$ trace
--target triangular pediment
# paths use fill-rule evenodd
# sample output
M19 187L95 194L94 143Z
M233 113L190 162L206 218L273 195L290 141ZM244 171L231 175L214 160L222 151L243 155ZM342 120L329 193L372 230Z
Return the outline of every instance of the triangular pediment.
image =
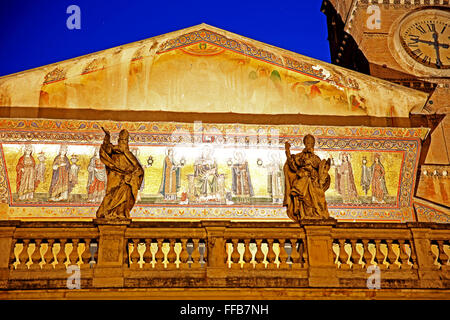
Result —
M282 114L293 114L392 117L407 117L411 111L422 108L428 98L427 94L275 47L204 24L196 26L110 49L0 78L0 106L17 107L84 109L105 110L162 111L210 113Z

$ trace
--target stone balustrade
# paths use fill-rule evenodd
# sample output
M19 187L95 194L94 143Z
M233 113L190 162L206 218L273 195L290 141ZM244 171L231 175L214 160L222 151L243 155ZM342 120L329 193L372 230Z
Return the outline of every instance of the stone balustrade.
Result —
M34 289L39 287L52 288L65 288L68 276L67 267L75 265L83 273L82 284L92 286L93 270L98 260L98 229L90 223L42 222L36 222L2 221L0 225L0 255L2 263L0 270L0 288L23 289Z
M76 265L79 269L82 288L240 288L316 288L320 287L355 288L367 288L367 280L375 266L380 272L382 288L432 288L441 289L450 287L450 226L445 224L425 223L356 223L328 221L307 221L300 226L290 222L241 222L207 220L196 222L144 222L134 221L129 224L110 225L93 222L40 222L0 221L0 289L5 290L34 289L65 289L70 275L69 267Z
M226 245L226 256L225 260L226 268L237 270L282 270L307 268L308 259L306 251L305 241L305 233L300 229L293 229L295 230L274 228L267 229L263 228L249 231L245 228L229 228L226 233L225 237ZM254 231L261 231L260 233Z

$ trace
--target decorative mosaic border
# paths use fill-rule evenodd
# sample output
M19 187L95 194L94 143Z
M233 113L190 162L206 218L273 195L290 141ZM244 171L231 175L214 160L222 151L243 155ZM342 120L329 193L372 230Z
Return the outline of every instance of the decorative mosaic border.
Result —
M338 209L329 209L330 215L338 220L343 221L366 221L389 222L412 222L416 221L414 214L414 211L412 207L407 207L399 210L381 209L344 209L346 210Z
M431 207L419 202L415 199L414 204L414 208L417 216L417 220L420 222L424 222L445 223L450 223L450 210L447 210L447 213L444 212Z
M408 128L329 126L282 125L224 124L196 123L158 122L130 122L106 121L72 120L28 119L8 119L2 118L0 122L0 140L16 138L22 141L43 140L48 138L47 134L59 133L62 140L77 141L80 133L90 133L90 135L82 137L92 141L103 141L103 135L102 126L113 133L118 132L122 129L127 129L130 133L130 142L141 142L134 139L136 133L159 134L170 134L176 130L193 134L206 134L211 135L218 132L223 133L244 134L251 135L277 132L280 136L301 135L311 134L315 136L328 137L377 138L415 138L424 140L429 132L430 128ZM13 136L4 133L3 130L14 130Z
M235 219L246 219L250 220L255 219L259 220L264 219L286 221L290 221L286 214L286 209L282 207L210 207L188 207L184 206L150 207L136 205L131 212L132 219L150 219L154 220L175 219ZM35 218L70 218L93 219L96 215L97 207L44 207L39 216L29 214L29 209L22 207L12 207L8 210L10 219Z
M5 160L2 156L2 159L0 159L0 203L9 203L10 196L9 191L10 189L8 185L8 181L5 162L4 163ZM0 151L3 156L3 154L2 145L0 143Z
M287 216L285 207L266 207L262 208L256 207L184 207L179 206L163 207L145 207L137 205L133 208L131 214L132 218L138 220L164 220L177 219L188 220L211 219L244 220L260 220L283 221L291 221ZM28 208L20 207L11 207L9 210L9 219L55 219L59 218L68 219L85 219L89 220L95 218L97 207L43 207L38 215L30 213ZM407 208L403 210L375 210L371 209L357 210L329 210L331 216L341 221L367 221L390 222L411 222L415 220L412 208Z

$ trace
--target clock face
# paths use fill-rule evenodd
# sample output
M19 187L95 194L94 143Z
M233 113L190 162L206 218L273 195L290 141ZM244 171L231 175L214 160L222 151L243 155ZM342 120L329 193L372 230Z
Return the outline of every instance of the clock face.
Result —
M400 44L399 52L402 58L411 66L420 71L432 73L447 73L450 68L450 12L442 10L430 9L417 12L407 17L401 24L398 33L398 37Z

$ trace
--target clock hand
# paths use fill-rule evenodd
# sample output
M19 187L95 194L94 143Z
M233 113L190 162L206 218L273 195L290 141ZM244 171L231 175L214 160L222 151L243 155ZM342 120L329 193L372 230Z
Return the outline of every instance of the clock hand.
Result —
M434 47L436 52L436 66L440 69L442 66L442 62L440 60L439 44L438 39L438 35L435 31L433 34L434 43Z
M424 43L429 45L433 45L434 47L435 43L436 42L431 41L421 40L422 39L417 39L418 42ZM444 48L444 49L448 49L450 47L449 44L439 43L437 45Z

